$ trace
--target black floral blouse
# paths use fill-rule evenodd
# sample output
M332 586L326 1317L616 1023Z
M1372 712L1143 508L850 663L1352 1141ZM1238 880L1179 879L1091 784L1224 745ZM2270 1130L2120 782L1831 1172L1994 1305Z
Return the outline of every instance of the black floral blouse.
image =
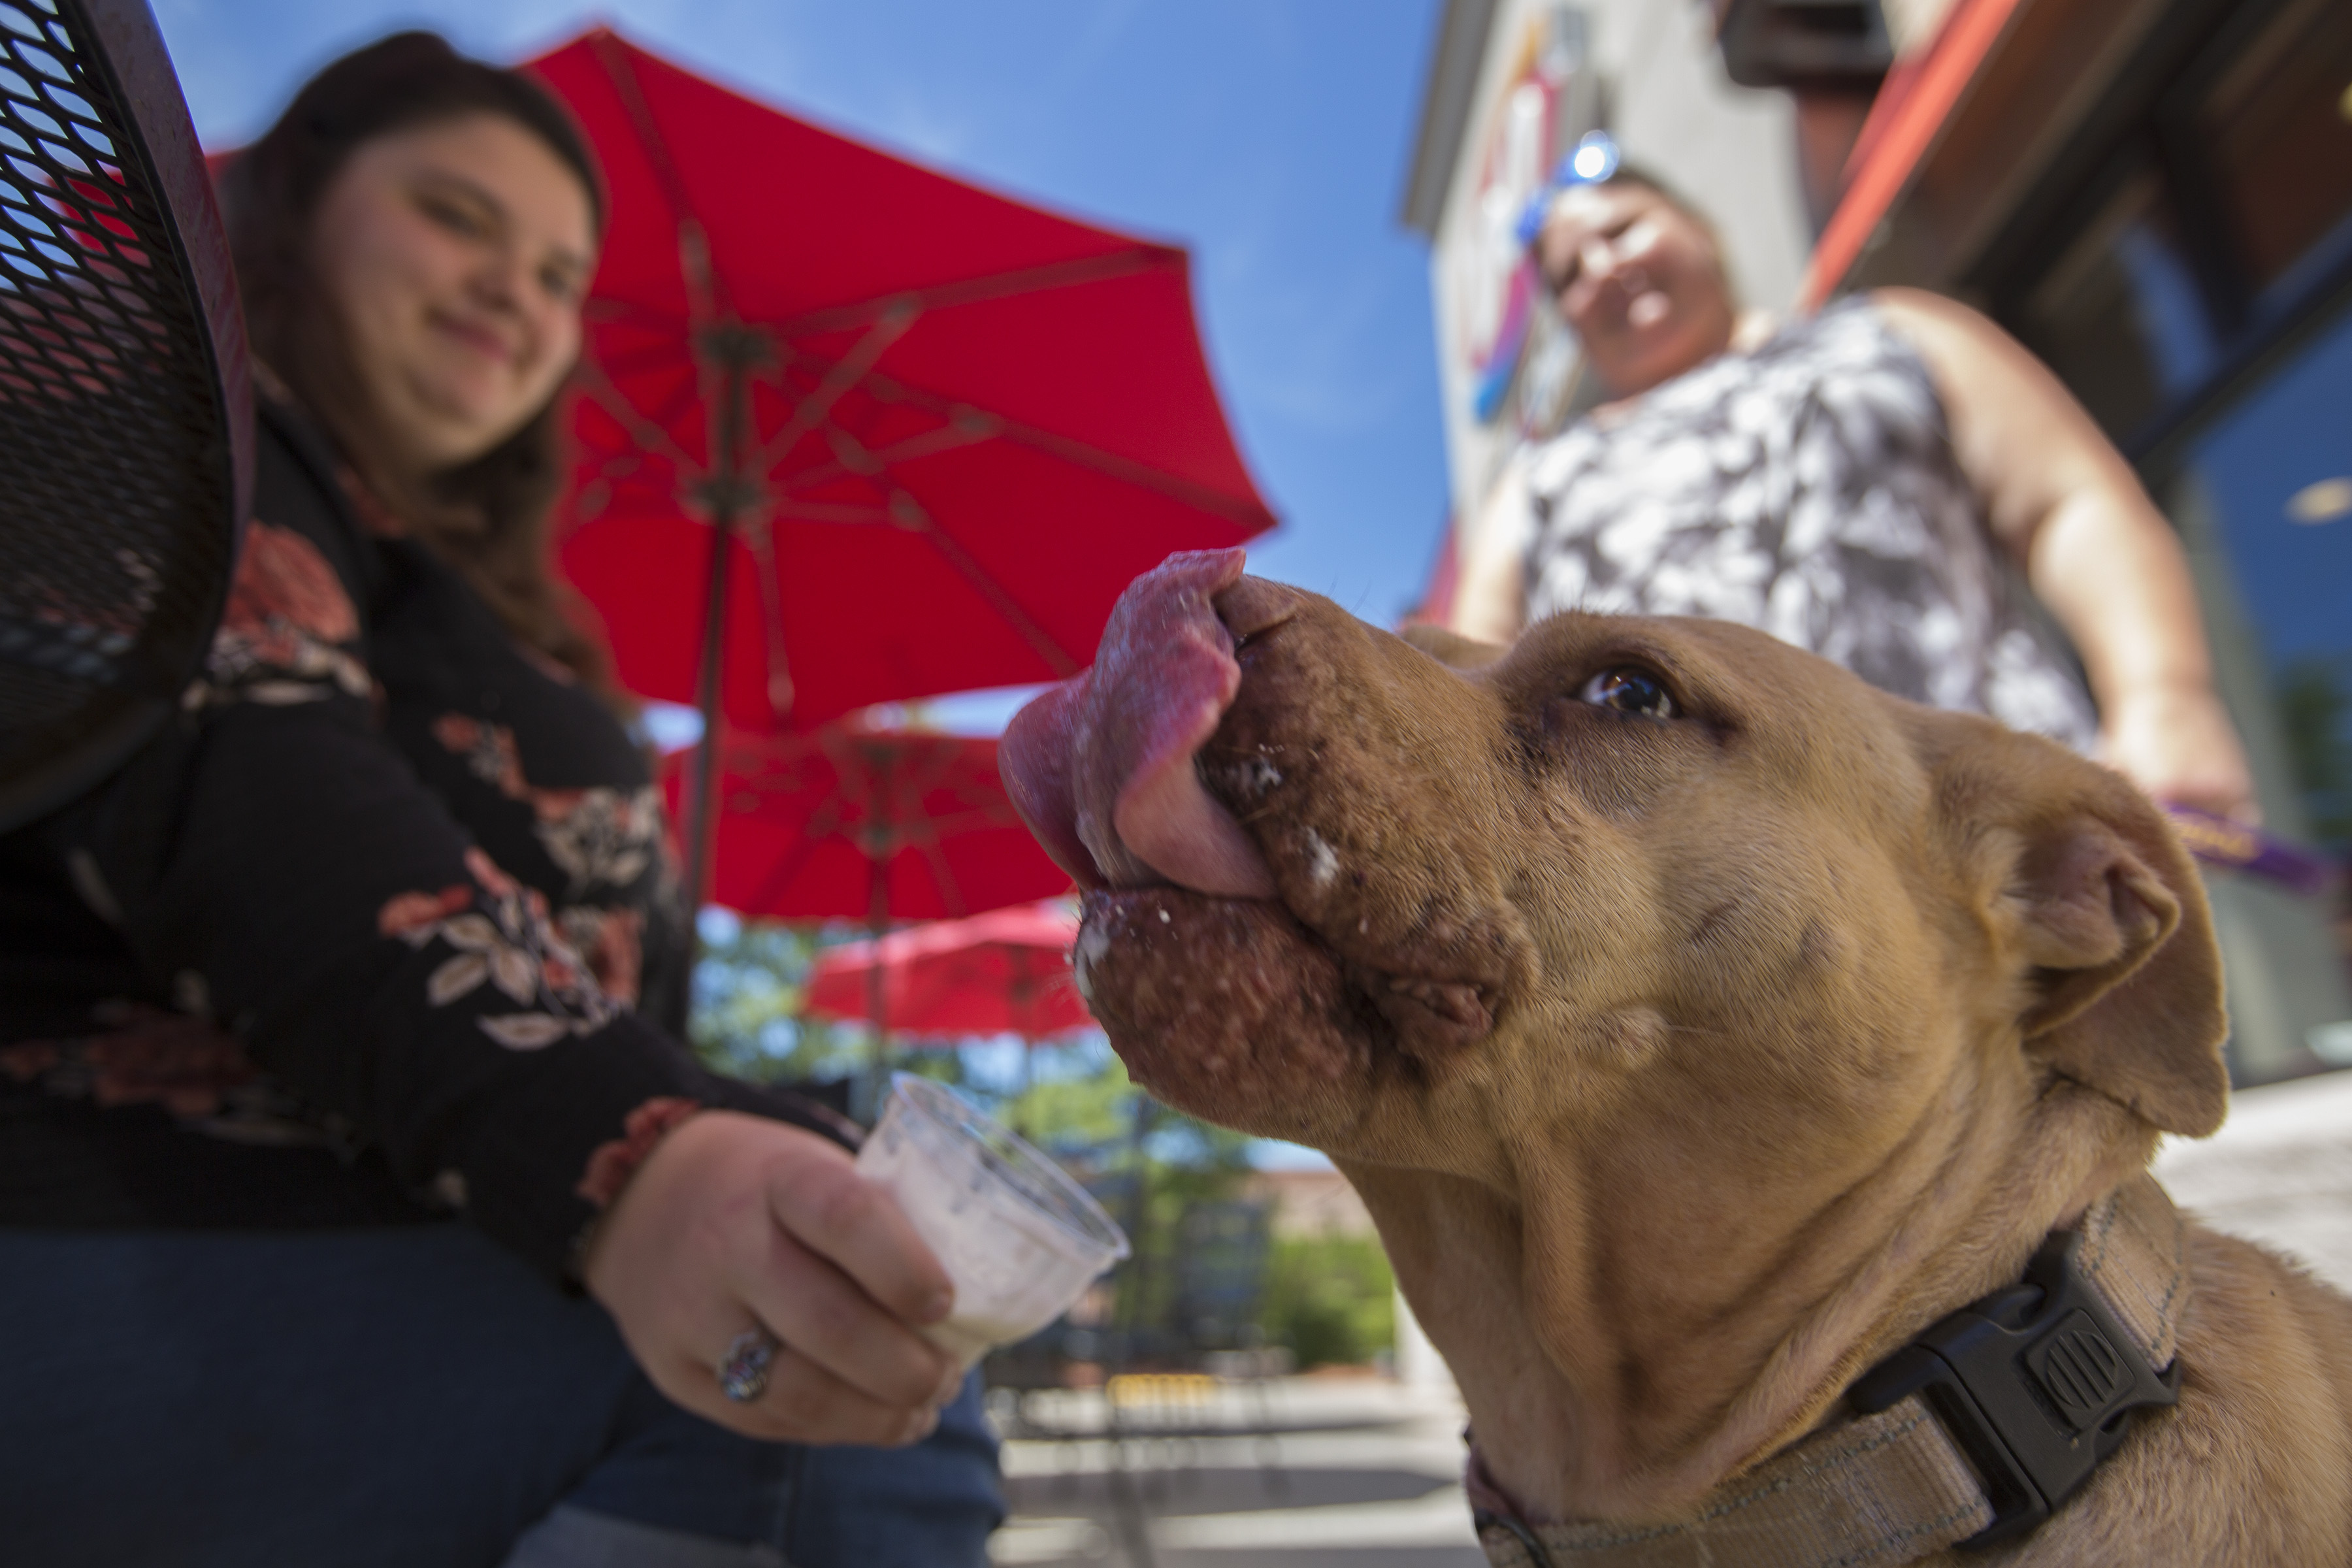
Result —
M311 427L284 407L263 409L253 518L222 627L178 721L94 797L0 841L0 1226L314 1226L426 1220L459 1210L550 1273L566 1275L577 1240L663 1131L708 1104L750 1110L849 1136L822 1108L709 1074L646 1017L663 1016L687 981L685 936L659 800L642 753L612 714L559 668L519 646L468 584L366 505Z

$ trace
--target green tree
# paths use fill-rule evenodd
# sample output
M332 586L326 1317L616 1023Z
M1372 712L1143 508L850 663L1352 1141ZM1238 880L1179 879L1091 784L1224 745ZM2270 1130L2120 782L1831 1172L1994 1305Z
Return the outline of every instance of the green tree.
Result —
M1148 1099L1105 1043L1063 1052L1056 1065L1066 1069L1041 1075L1025 1091L1004 1096L995 1111L1088 1185L1129 1237L1135 1252L1115 1275L1114 1323L1122 1329L1151 1334L1184 1331L1183 1225L1188 1210L1232 1199L1250 1168L1246 1136L1204 1123Z
M703 947L696 967L688 1042L700 1058L714 1069L758 1083L847 1077L862 1066L863 1031L799 1016L808 967L823 942L815 933L777 922L744 921L712 910L702 921Z
M1132 1137L1137 1090L1106 1042L1097 1040L1031 1058L1047 1062L1049 1071L1034 1073L1026 1089L1000 1096L993 1112L1040 1147L1069 1163L1104 1169Z
M1394 1284L1390 1264L1375 1237L1327 1235L1276 1238L1272 1247L1266 1295L1260 1321L1268 1342L1289 1347L1302 1369L1322 1364L1360 1364L1394 1343Z
M1079 1058L1081 1070L1042 1078L1024 1093L1005 1099L998 1114L1020 1120L1030 1137L1087 1182L1129 1235L1137 1254L1118 1273L1114 1324L1129 1331L1186 1332L1181 1230L1188 1209L1233 1200L1250 1169L1247 1137L1199 1121L1156 1102L1144 1102L1140 1139L1136 1123L1140 1094L1107 1046ZM1319 1236L1275 1238L1268 1248L1265 1288L1255 1320L1265 1342L1290 1348L1302 1366L1362 1363L1394 1343L1394 1290L1392 1272L1375 1237ZM1143 1186L1140 1205L1135 1190L1139 1168Z

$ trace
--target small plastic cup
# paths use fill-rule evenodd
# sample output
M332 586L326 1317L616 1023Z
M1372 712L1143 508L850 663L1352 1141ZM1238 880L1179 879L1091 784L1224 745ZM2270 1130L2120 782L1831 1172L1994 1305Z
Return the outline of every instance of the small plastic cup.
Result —
M957 1291L953 1314L924 1333L969 1367L992 1347L1022 1340L1047 1325L1076 1300L1090 1282L1130 1252L1127 1237L1097 1202L1044 1154L941 1085L912 1075L895 1073L881 1118L856 1159L862 1175L892 1194L915 1228L949 1272Z

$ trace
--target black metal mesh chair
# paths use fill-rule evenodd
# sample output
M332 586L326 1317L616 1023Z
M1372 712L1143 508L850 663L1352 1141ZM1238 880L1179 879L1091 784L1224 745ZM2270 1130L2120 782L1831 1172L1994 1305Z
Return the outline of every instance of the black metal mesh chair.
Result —
M42 815L100 781L156 730L187 688L222 611L249 491L250 416L245 343L227 247L192 124L152 17L140 0L0 0L0 832Z

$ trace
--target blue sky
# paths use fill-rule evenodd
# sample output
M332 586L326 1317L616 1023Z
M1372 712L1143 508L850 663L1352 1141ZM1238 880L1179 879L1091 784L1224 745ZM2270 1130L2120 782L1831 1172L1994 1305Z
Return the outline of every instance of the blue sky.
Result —
M345 49L402 25L434 26L463 49L498 61L528 58L603 19L642 44L747 94L1013 195L1191 247L1206 347L1245 458L1285 527L1253 551L1253 570L1320 591L1383 623L1415 600L1435 550L1446 499L1425 246L1394 222L1438 6L1435 0L1009 0L985 5L934 0L866 0L856 5L791 0L642 0L598 7L534 0L153 0L200 134L209 146L237 143L263 129L307 74Z

